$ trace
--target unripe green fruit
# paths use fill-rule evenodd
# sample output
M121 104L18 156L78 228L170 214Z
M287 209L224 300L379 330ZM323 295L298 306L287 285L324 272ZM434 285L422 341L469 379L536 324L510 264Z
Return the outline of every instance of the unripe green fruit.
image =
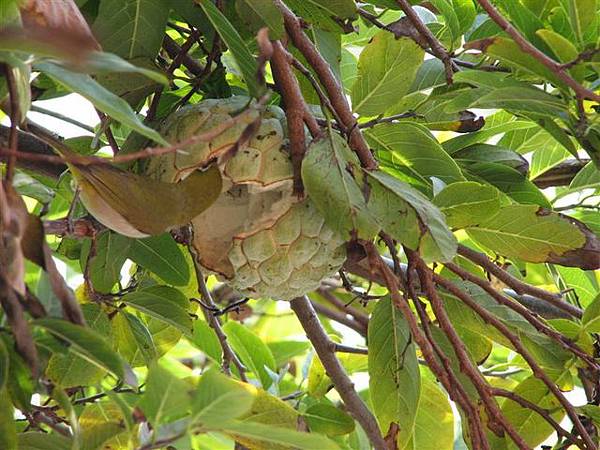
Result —
M345 260L345 249L342 237L327 226L309 198L298 200L292 192L293 173L285 135L285 116L278 107L270 107L263 115L259 130L247 144L238 149L235 155L220 166L223 176L223 190L217 201L192 221L194 232L193 244L199 253L201 265L245 295L253 297L269 297L275 299L290 299L317 288L323 279L335 273ZM179 181L208 160L234 144L248 124L258 117L257 113L236 124L210 142L203 142L186 148L184 153L167 154L153 160L148 169L150 174L164 181ZM229 99L207 100L180 110L165 123L163 132L169 141L176 142L207 131L242 111L249 102L247 97L234 97Z

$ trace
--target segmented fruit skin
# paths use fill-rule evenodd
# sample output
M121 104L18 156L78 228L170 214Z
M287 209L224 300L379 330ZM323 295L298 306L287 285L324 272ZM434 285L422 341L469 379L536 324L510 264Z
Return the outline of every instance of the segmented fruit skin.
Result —
M328 226L309 198L298 200L292 193L292 168L287 147L284 112L276 107L269 107L262 116L259 130L248 143L240 147L235 155L220 166L224 180L224 187L220 197L213 205L193 220L194 237L193 244L199 252L201 265L244 295L256 298L291 299L317 288L323 279L335 273L343 264L346 254L342 237ZM233 146L247 126L260 116L256 111L209 142L201 142L189 147L185 151L154 158L147 169L150 174L160 179L175 182L182 179L211 159ZM182 141L191 136L206 132L245 109L250 100L244 96L227 99L206 100L183 108L169 118L163 127L163 133L170 142Z

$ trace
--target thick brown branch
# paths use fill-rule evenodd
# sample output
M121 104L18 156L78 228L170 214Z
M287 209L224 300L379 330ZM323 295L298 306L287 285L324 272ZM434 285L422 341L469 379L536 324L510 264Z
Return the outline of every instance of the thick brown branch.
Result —
M328 375L331 379L337 391L351 414L360 424L376 450L389 450L381 434L375 418L357 393L352 382L333 351L334 346L320 322L308 298L304 296L291 300L290 305L296 315L313 346Z
M584 98L600 102L600 95L597 94L581 85L566 72L564 66L551 58L539 50L532 44L487 0L476 0L488 14L493 21L510 36L523 52L531 56L555 74L558 79L574 90L578 98Z
M293 190L295 195L302 196L304 190L301 175L301 166L306 150L306 141L304 131L304 120L313 116L306 115L307 108L297 80L293 72L286 56L286 52L281 42L275 41L273 44L273 53L271 61L271 66L275 83L284 103L286 114L291 159L293 171Z
M342 87L332 72L330 66L321 55L312 42L304 33L300 21L290 9L281 0L275 0L283 15L286 29L294 45L303 55L309 64L315 71L326 91L333 107L343 122L343 126L349 131L349 143L351 147L357 154L363 166L368 169L375 169L377 164L363 135L357 127L357 122L350 108Z

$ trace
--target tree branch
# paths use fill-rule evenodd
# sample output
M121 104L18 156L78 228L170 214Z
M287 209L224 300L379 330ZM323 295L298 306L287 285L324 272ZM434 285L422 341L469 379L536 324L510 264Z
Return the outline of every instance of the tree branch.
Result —
M367 169L375 169L378 165L363 135L357 127L357 122L351 110L342 88L332 72L329 65L324 59L311 41L304 33L300 21L290 9L280 0L275 1L283 15L285 27L295 47L300 51L317 74L329 97L332 105L343 122L342 124L349 132L349 145L357 154L363 167Z
M335 344L329 338L322 326L308 298L304 296L291 300L290 305L304 329L327 373L352 416L358 421L376 450L389 450L381 434L375 418L355 390L353 384L333 351Z
M304 189L301 176L301 166L306 150L306 141L304 131L304 120L312 118L314 125L318 127L311 114L306 115L307 108L297 80L293 73L286 55L286 51L280 41L275 41L273 44L273 53L271 61L271 65L274 81L284 103L286 115L291 159L293 171L293 193L298 196L303 196Z
M539 50L532 44L504 17L500 13L488 0L476 0L495 23L510 36L523 52L531 56L555 74L558 78L572 89L579 98L584 98L600 102L600 95L597 94L581 85L566 72L564 66L551 58Z
M220 319L213 314L214 310L218 309L212 298L212 296L206 285L199 261L199 255L192 243L193 239L193 231L190 231L188 248L192 257L200 294L208 308L201 304L205 317L208 323L214 331L218 339L223 352L222 369L227 375L231 375L230 366L232 362L237 369L241 380L247 381L245 374L246 369L229 344L226 336L221 326Z
M474 299L451 282L447 280L425 267L423 270L429 272L434 282L465 303L481 317L486 322L492 325L508 339L514 348L525 360L532 370L533 374L544 383L560 403L585 443L589 449L593 449L597 448L591 439L587 431L581 422L575 409L545 372L538 364L530 353L523 345L518 337L513 333L509 329L505 324L475 301Z

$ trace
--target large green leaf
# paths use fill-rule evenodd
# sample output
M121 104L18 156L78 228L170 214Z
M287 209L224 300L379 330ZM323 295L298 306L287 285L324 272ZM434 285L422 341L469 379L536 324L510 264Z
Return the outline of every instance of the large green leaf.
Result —
M374 310L369 325L369 388L372 406L382 430L386 434L392 424L398 425L400 430L399 440L401 449L411 438L413 433L419 401L421 384L418 363L414 345L411 339L410 330L400 310L396 308L391 300L387 297L380 300Z
M287 0L286 4L305 20L317 27L328 31L339 32L339 25L332 19L335 17L343 19L351 18L356 15L357 8L354 0L331 0L324 2L317 0Z
M124 303L148 315L171 325L182 331L186 336L191 336L192 330L192 320L187 311L189 303L185 296L178 290L168 286L152 286L147 288L141 289L127 294L121 298Z
M312 143L302 164L302 178L307 192L317 209L324 217L327 224L346 238L350 239L355 233L360 237L368 239L377 233L378 227L367 208L365 199L361 187L363 177L359 162L356 155L352 153L347 144L339 135L331 132L324 137Z
M58 434L53 434L29 431L18 435L18 450L63 450L72 448L72 439Z
M474 182L460 182L449 185L441 191L434 197L433 201L441 210L444 214L448 225L454 228L459 228L476 225L494 215L500 210L501 204L501 196L499 191L492 186L487 185Z
M6 386L9 374L9 366L10 358L9 353L3 340L0 340L0 391Z
M191 393L193 389L191 385L178 378L172 373L158 363L155 363L149 367L144 393L137 405L143 412L145 417L154 427L171 422L186 415L191 407Z
M104 337L89 329L60 319L46 318L33 320L34 325L41 327L57 337L66 341L71 345L71 350L81 357L97 366L110 372L118 378L123 379L126 374L123 362L120 357L105 340Z
M98 15L94 23L93 29L104 50L114 53L128 60L142 56L153 58L157 55L161 45L169 12L169 8L165 6L161 0L103 0L100 4Z
M274 373L276 370L275 361L271 352L264 342L248 328L236 322L230 321L223 326L224 330L232 347L240 357L243 364L247 366L258 378L265 389L269 388L273 382L272 378L269 375L268 369Z
M16 423L14 419L14 409L8 390L4 387L0 387L0 448L7 449L16 449L17 445L17 438Z
M284 33L283 19L281 13L272 0L241 0L236 2L236 7L241 19L252 24L258 23L258 27L256 26L251 27L254 32L260 28L266 26L269 28L269 35L270 39L280 39Z
M444 217L440 210L421 193L407 184L384 172L371 170L368 174L371 190L368 206L384 230L400 242L415 250L419 249L423 257L428 261L449 261L455 256L457 246L456 239L446 224Z
M437 385L436 383L427 377L421 377L421 394L417 411L413 435L409 443L404 449L419 450L449 450L453 449L454 439L454 416L453 411L447 396Z
M196 320L194 323L193 335L192 336L191 343L202 351L215 362L220 362L222 355L222 349L214 330L210 327L206 321L202 320Z
M43 72L58 83L70 90L81 95L92 103L101 111L135 131L162 145L168 145L168 142L155 130L145 125L131 108L127 102L106 89L88 75L73 72L55 64L48 62L43 62L35 65L36 70Z
M116 347L120 355L128 361L134 367L144 364L148 365L156 359L158 355L156 347L153 338L144 322L136 316L125 311L120 311L114 316L111 321Z
M325 434L329 436L343 435L352 432L355 427L354 421L351 416L332 405L325 403L319 403L311 406L302 414L307 423L311 431Z
M464 178L458 166L440 145L426 128L418 124L406 122L383 124L368 130L365 135L371 146L377 151L377 155L382 163L418 180L424 185L431 185L431 177L436 177L448 184L458 181L464 181Z
M312 433L304 433L289 429L254 422L242 421L229 421L224 423L219 427L222 431L244 437L250 439L264 442L274 446L277 445L305 450L338 450L339 446L332 441L320 435ZM265 446L265 449L275 447Z
M192 403L192 413L194 417L193 421L208 427L217 427L222 423L229 420L236 419L248 412L254 401L254 396L253 387L233 380L213 369L208 371L202 375L195 392Z
M366 46L360 55L358 63L358 74L353 86L351 95L354 112L364 116L376 116L382 114L400 100L408 91L423 60L424 50L411 39L405 37L398 39L391 33L382 31L373 37L372 41Z
M88 257L91 247L91 241L85 242L83 250L81 254L81 266L85 267L87 262L91 282L95 290L102 293L109 293L120 278L121 269L127 258L128 253L132 243L131 239L108 230L102 232L97 236L95 244L95 253L88 261Z
M554 117L566 116L567 112L567 107L560 99L539 89L531 87L526 88L518 87L507 87L494 90L478 98L475 102L471 103L470 107L486 109L504 109L516 111L534 113Z
M541 416L529 409L523 407L511 400L507 399L502 405L501 410L508 420L531 448L535 448L548 437L555 430ZM565 414L555 397L550 392L545 384L538 379L532 376L524 380L514 388L514 393L539 406L550 411L551 415L558 423ZM508 444L510 449L515 448L512 444Z
M231 52L243 76L249 91L252 96L259 97L263 93L265 88L259 84L258 75L258 66L256 61L243 40L237 31L229 21L213 3L211 0L199 0L198 3Z
M74 352L68 352L65 354L56 353L51 356L46 369L46 374L52 381L65 387L69 387L81 385L89 385L99 383L106 373L103 369L83 358ZM109 342L112 342L112 335L111 324L107 314L99 304L83 304L81 307L86 323L97 335L102 337Z
M182 251L169 233L134 241L129 252L128 257L137 264L149 270L154 273L167 283L176 286L183 286L188 283L190 274L188 264Z
M509 205L477 226L467 227L467 233L479 243L499 254L520 259L531 262L543 262L552 260L552 256L559 256L584 246L586 242L586 237L578 227L563 216L556 213L542 210L534 205Z

